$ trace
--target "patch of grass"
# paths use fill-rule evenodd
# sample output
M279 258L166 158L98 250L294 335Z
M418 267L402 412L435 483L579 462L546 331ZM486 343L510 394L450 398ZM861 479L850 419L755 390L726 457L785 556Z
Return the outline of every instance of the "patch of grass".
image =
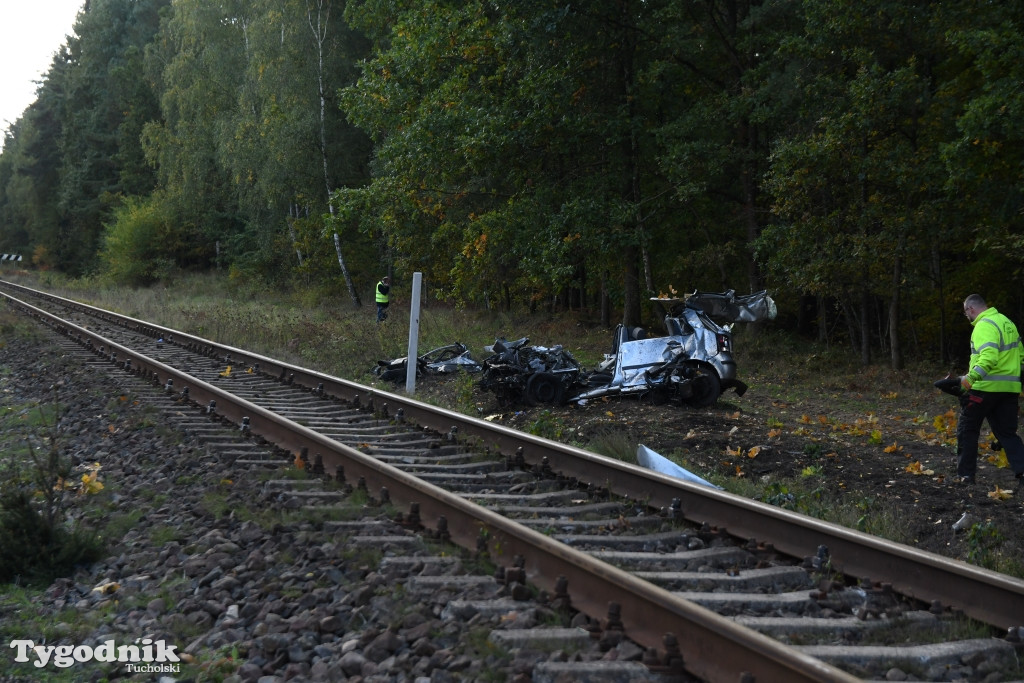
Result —
M149 537L152 544L156 546L161 546L173 541L177 541L181 539L181 534L178 528L168 525L158 525L150 530Z
M10 304L5 299L0 305L0 346L6 344L6 339L17 338L32 340L40 339L42 332L38 325L31 321L28 317L13 310Z
M477 406L475 398L475 386L476 378L471 374L464 372L459 372L454 379L456 409L461 412L473 416L477 416Z
M144 510L136 508L127 512L118 513L111 516L103 528L103 534L105 538L114 539L120 539L130 530L135 527L145 513Z
M566 425L564 421L549 410L543 410L538 413L534 421L527 425L525 431L532 434L553 440L560 440L566 433Z
M310 478L309 473L303 468L293 466L274 471L275 476L271 478L293 480L306 480Z
M967 532L967 561L986 568L1007 573L1003 567L1007 559L999 553L999 548L1003 545L1004 537L995 524L991 520L973 524Z
M635 465L637 461L636 455L637 443L634 437L625 431L612 429L602 429L596 433L587 446L589 450L604 456Z
M219 273L180 275L169 287L166 283L145 289L110 287L93 278L71 280L61 276L47 277L46 282L36 284L31 277L21 278L29 286L37 284L56 294L224 343L283 358L301 365L311 365L337 375L370 384L380 384L370 372L377 360L406 356L409 330L406 293L398 289L386 323L376 324L374 307L367 305L355 310L335 296L319 295L315 289L291 292L242 286ZM597 364L610 343L610 331L589 322L574 312L543 316L457 309L445 303L424 296L420 316L418 349L427 350L459 341L466 344L477 361L486 357L483 347L493 343L496 337L517 338L528 334L533 344L552 346L562 343L586 368ZM462 409L472 414L476 405L469 399Z
M200 503L201 507L209 514L217 518L224 516L234 510L241 513L242 509L237 509L228 499L226 494L215 491L204 493Z
M489 638L493 629L485 628L475 628L470 630L465 635L463 647L465 653L482 659L510 662L512 658L512 654ZM480 679L482 680L499 681L505 681L504 674L493 670L493 677Z

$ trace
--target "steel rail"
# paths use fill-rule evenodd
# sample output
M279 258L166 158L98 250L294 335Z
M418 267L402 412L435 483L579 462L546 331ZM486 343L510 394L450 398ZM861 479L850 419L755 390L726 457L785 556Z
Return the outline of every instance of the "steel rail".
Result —
M528 528L232 394L4 293L4 297L36 318L48 321L63 334L117 355L117 361L130 361L130 370L160 385L171 379L188 388L189 399L199 404L216 401L216 414L235 423L248 425L248 431L290 451L315 453L322 458L325 469L343 467L346 480L357 477L371 490L387 491L387 498L415 506L418 520L446 530L451 539L469 549L480 549L480 538L486 538L486 551L492 559L509 567L523 559L527 579L533 585L555 593L559 576L565 576L572 606L599 620L607 610L609 597L627 596L620 617L624 635L648 650L659 651L670 634L675 637L685 670L708 681L764 680L853 682L859 679L743 626Z
M667 508L680 501L684 518L699 523L707 523L740 538L770 541L781 552L798 557L814 556L820 546L827 546L832 569L849 575L885 580L899 593L929 603L956 607L973 618L1004 629L1019 627L1024 619L1024 581L972 565L805 516L787 510L645 470L579 449L416 401L409 397L390 393L230 347L18 285L12 286L114 319L123 320L156 334L170 335L215 349L243 362L259 365L261 372L286 378L309 389L322 387L323 392L353 402L356 398L385 403L392 414L401 408L406 419L444 433L455 425L460 436L476 436L507 456L521 451L525 462L536 465L544 463L559 474L639 500L657 508Z

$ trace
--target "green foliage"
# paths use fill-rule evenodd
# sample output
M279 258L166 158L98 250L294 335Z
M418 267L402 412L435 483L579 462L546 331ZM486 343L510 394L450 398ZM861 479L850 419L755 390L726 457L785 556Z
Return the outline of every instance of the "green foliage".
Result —
M528 433L554 440L559 440L565 435L565 425L563 421L548 410L542 410L537 416L525 429Z
M9 455L0 468L0 547L6 549L0 555L0 583L19 582L34 585L47 585L56 577L69 575L77 566L95 561L102 556L103 544L95 534L67 522L65 511L72 468L69 459L61 450L64 441L58 429L58 405L55 400L52 405L35 407L35 423L24 422L22 437L28 448L24 451L9 451Z
M117 282L142 283L194 269L225 268L241 289L289 286L356 303L384 271L424 273L434 295L460 306L596 311L606 301L636 325L648 314L640 302L674 285L679 291L770 288L778 296L782 324L817 331L824 341L848 340L863 362L882 349L900 366L904 349L951 358L965 336L957 305L969 291L982 291L1015 319L1024 314L1024 191L1023 96L1024 11L1014 3L805 0L801 2L596 0L590 3L356 0L332 5L296 0L96 0L88 4L40 85L38 100L8 129L0 159L0 251L21 253L37 267L79 275L103 271ZM802 297L814 298L815 311L796 307Z
M996 526L990 521L973 524L968 532L967 543L968 547L967 556L967 561L980 566L992 569L996 568L998 557L996 551L1004 539Z
M114 210L113 219L106 229L101 257L105 273L113 283L132 286L145 286L167 277L173 270L176 262L187 262L189 252L195 252L194 235L184 234L179 230L165 202L161 202L161 195L153 195L147 200L128 198L123 205Z
M6 491L0 495L0 541L7 550L0 557L0 582L20 581L34 585L46 585L57 577L69 575L77 566L95 561L102 556L102 545L96 537L82 530L70 531L47 520L45 513L40 512L30 492L23 489Z

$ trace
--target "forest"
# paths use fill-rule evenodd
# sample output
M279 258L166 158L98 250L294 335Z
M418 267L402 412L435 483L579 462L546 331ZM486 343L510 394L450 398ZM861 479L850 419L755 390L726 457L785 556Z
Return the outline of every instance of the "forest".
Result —
M604 324L652 320L649 297L694 291L771 291L779 305L781 323L813 339L847 345L865 364L880 358L897 369L913 358L944 359L962 350L962 298L976 290L1024 325L1024 125L1024 4L971 0L516 0L88 0L39 85L35 102L5 132L0 160L0 252L21 253L32 268L143 286L189 271L219 270L247 286L315 290L345 306L361 306L380 276L390 272L399 290L421 271L431 296L460 307L587 312Z

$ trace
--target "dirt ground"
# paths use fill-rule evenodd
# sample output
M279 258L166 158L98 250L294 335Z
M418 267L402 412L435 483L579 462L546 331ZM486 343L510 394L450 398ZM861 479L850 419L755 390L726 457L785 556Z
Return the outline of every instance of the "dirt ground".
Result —
M601 398L585 406L531 407L499 407L493 396L474 389L477 412L488 420L602 452L600 446L610 441L633 450L641 443L733 491L815 516L844 509L843 518L830 520L940 554L1022 577L1024 568L1024 493L1012 496L1016 481L1002 453L990 449L987 426L983 429L977 483L971 486L956 482L955 431L959 407L956 399L933 388L932 382L940 377L876 370L814 383L803 374L743 377L751 387L741 398L729 390L710 408L696 409L675 404L654 405L635 398ZM418 384L418 393L435 403L454 405L457 380L429 376ZM961 529L953 527L966 513L970 517Z

